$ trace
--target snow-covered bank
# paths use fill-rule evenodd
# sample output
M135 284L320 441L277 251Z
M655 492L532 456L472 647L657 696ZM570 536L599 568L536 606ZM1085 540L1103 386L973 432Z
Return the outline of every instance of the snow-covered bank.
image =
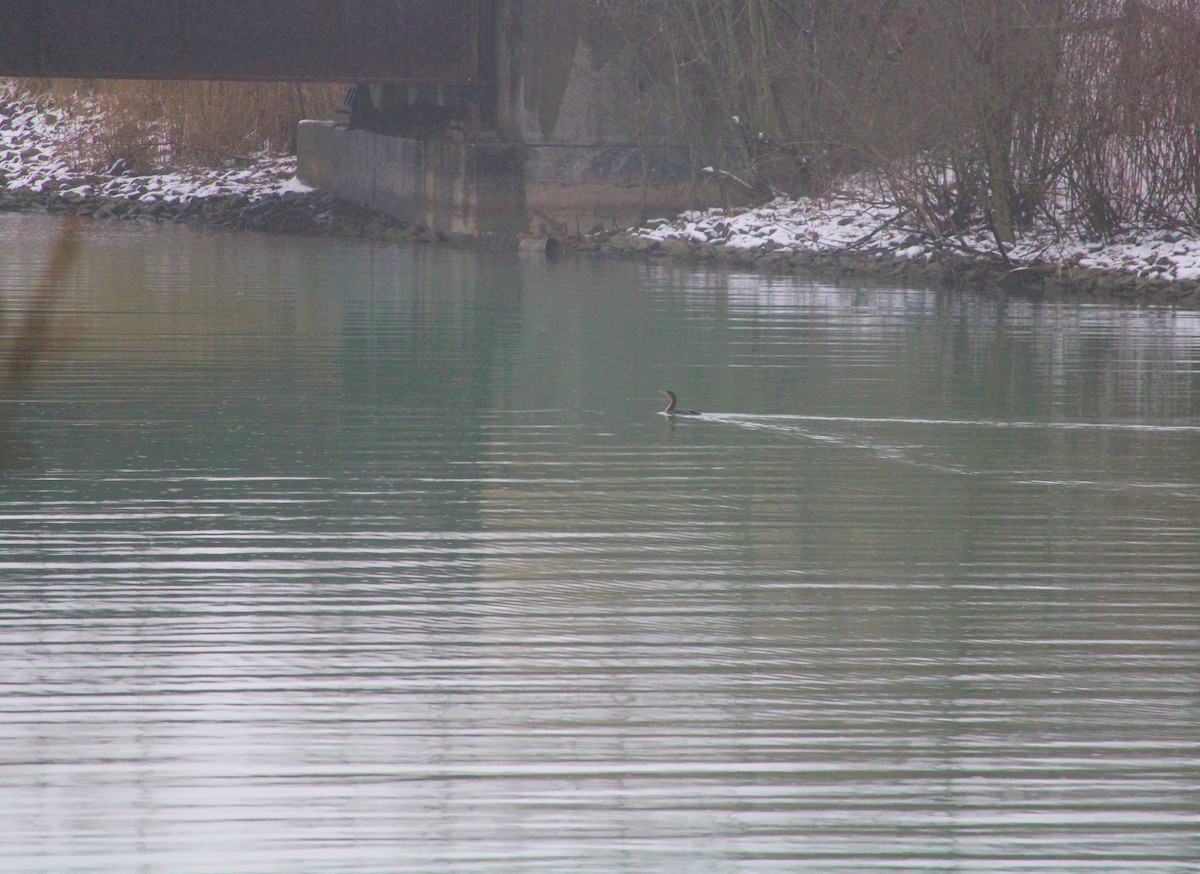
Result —
M1101 242L1058 231L1027 235L1001 253L992 236L982 232L941 240L923 230L898 207L882 204L861 186L826 198L778 199L757 209L692 211L671 219L660 219L605 241L602 248L623 253L642 253L773 269L812 269L966 283L993 283L1037 293L1089 295L1106 298L1200 305L1200 238L1175 230L1132 232Z
M77 155L79 142L95 136L101 125L85 100L70 109L17 91L12 85L0 85L0 210L43 209L73 211L81 215L105 218L196 221L215 225L278 232L372 236L391 239L426 239L426 232L349 205L317 192L297 180L295 156L261 153L212 167L172 166L171 155L164 153L161 173L128 175L119 160L103 170L83 166Z
M120 160L101 172L84 169L69 157L79 142L94 138L99 126L95 115L74 112L18 93L11 87L0 89L0 182L9 192L52 193L67 203L78 203L91 198L113 198L148 205L159 203L184 203L201 197L240 196L255 199L291 191L301 193L312 191L295 180L295 158L263 154L220 168L187 168L147 175L123 175Z
M767 206L730 215L721 210L688 213L672 221L659 220L640 234L650 240L681 239L693 242L716 243L744 251L789 250L813 252L886 250L901 258L929 258L939 250L947 249L993 257L999 254L994 238L984 233L971 234L950 242L929 240L894 207L866 205L865 198L844 195L817 200L777 200ZM1129 233L1103 243L1068 237L1035 236L1023 239L1006 249L1007 258L1015 264L1049 263L1134 273L1145 278L1192 280L1200 278L1200 239L1175 231Z
M761 269L851 273L904 281L1000 285L1033 294L1090 296L1098 298L1200 306L1200 237L1175 230L1132 232L1100 242L1056 228L1027 236L1000 253L994 239L983 231L940 240L907 213L881 197L863 180L827 198L779 199L757 209L690 212L623 233L580 242L580 247L629 254L644 254ZM79 142L94 139L101 127L97 108L82 99L67 108L17 91L14 85L0 85L0 210L30 209L71 210L96 217L178 220L277 232L350 235L401 241L432 239L432 234L308 189L297 180L295 157L262 153L213 167L173 167L166 153L160 173L131 176L117 160L106 168L88 167L79 156Z

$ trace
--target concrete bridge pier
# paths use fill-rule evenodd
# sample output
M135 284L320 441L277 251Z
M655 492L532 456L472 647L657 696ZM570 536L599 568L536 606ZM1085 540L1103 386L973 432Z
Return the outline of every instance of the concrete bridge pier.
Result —
M344 198L450 235L512 234L575 235L603 228L626 227L651 216L671 214L698 204L702 182L687 147L669 125L665 100L637 63L606 14L584 0L496 0L481 22L478 80L466 84L404 83L356 86L333 122L302 122L299 132L299 174L302 180Z
M516 143L476 141L446 137L404 136L354 128L327 121L303 121L298 132L299 174L301 180L345 199L451 236L471 236L488 233L516 233L530 230L524 186L526 147Z

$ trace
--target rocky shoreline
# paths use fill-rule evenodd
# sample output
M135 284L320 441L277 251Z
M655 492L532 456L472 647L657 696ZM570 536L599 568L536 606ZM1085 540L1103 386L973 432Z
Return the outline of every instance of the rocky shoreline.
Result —
M1200 308L1200 279L1163 278L1061 263L1010 263L998 258L932 251L929 258L906 257L886 248L816 252L766 246L754 249L709 242L691 242L674 238L655 239L639 232L617 232L550 242L548 252L560 248L597 256L672 261L710 268L748 270L826 278L862 279L888 283L922 284L959 289L970 288L1050 300L1067 299ZM448 237L314 190L276 190L258 194L224 193L192 198L143 201L144 193L126 197L80 193L78 184L64 190L50 183L38 192L28 188L0 188L0 212L37 211L72 214L106 220L145 220L193 223L215 227L272 233L340 237L396 243L452 242Z
M77 188L62 190L49 184L41 191L24 188L0 188L0 212L44 211L110 220L145 220L192 223L230 229L316 236L335 236L394 242L434 242L446 239L424 227L415 227L380 213L345 202L320 191L269 191L261 194L223 193L185 199L140 200L143 195L117 196L78 193Z
M979 289L1045 300L1081 300L1200 308L1200 280L1146 276L1127 271L1095 268L1067 263L1013 263L994 257L932 251L929 259L908 257L886 248L816 252L769 248L752 250L715 243L696 243L670 238L658 240L636 233L615 233L580 242L577 248L613 257L669 260L709 267L719 267L826 278L863 279L887 283L922 284L957 289Z
M295 177L296 157L263 152L224 160L220 166L198 167L177 164L165 149L156 172L142 176L131 172L127 161L118 159L102 171L80 158L79 143L95 137L103 114L86 100L69 107L21 92L13 85L0 85L0 211L68 212L100 219L188 222L218 227L279 233L357 237L399 242L422 242L440 239L436 234L339 200L300 183Z
M1098 242L1047 232L1013 245L1002 256L984 232L951 242L935 240L913 228L901 211L871 196L870 182L849 180L845 191L820 199L777 199L756 209L696 211L648 222L644 227L565 240L471 238L471 244L552 254L562 249L599 256L671 260L705 267L801 274L821 278L850 277L881 282L982 289L1049 299L1063 298L1200 308L1200 237L1175 230L1132 232L1121 238ZM0 88L0 211L70 212L99 219L170 221L261 232L356 238L399 243L446 242L443 235L346 202L301 184L295 177L296 158L269 154L249 156L220 168L182 168L145 176L129 175L118 162L102 173L83 171L71 161L71 142L96 121L8 88Z

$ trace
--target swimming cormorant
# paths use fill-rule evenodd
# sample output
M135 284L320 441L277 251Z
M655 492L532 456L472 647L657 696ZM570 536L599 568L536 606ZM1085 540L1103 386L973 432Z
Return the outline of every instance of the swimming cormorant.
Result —
M677 407L678 402L677 397L673 391L663 389L659 389L660 393L666 396L669 400L669 404L663 411L664 414L674 416L678 415L683 416L697 416L701 415L698 411Z

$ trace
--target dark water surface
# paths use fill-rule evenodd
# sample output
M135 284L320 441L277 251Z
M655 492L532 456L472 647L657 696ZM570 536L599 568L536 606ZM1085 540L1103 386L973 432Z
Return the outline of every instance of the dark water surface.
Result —
M619 263L211 233L167 226L87 225L55 352L20 412L0 490L0 870L5 872L720 871L889 872L1200 871L1200 321L1194 313L1020 301ZM0 286L9 320L59 228L47 217L0 215ZM662 386L707 415L673 422L659 414Z

